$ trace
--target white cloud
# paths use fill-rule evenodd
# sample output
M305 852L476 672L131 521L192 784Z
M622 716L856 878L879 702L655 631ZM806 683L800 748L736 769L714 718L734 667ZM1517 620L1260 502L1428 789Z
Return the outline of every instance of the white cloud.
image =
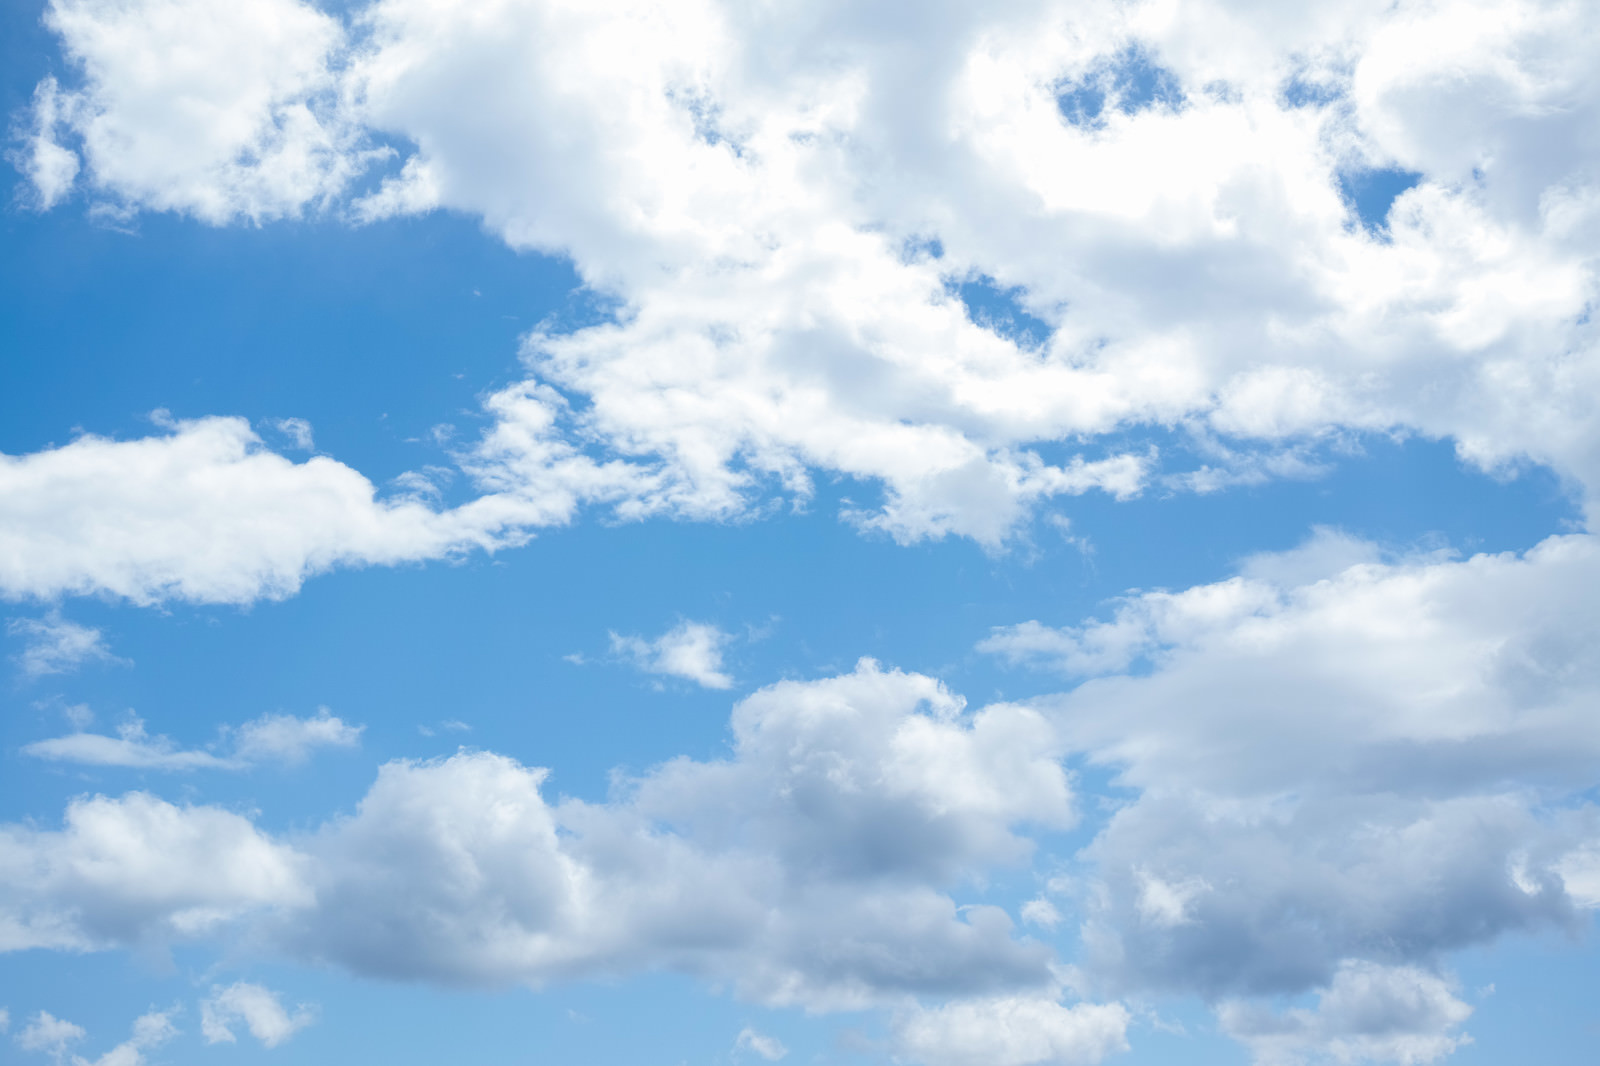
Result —
M80 73L72 88L41 84L27 164L42 203L58 200L79 157L90 198L113 209L178 210L212 222L291 215L320 206L364 218L443 208L474 215L511 246L562 253L619 308L615 321L525 340L530 378L488 399L496 426L463 462L495 502L456 522L383 508L376 526L304 519L313 541L262 566L243 532L207 540L236 561L205 580L169 559L40 565L3 583L31 594L101 588L136 598L277 595L326 566L429 557L565 518L586 501L615 506L618 515L714 518L748 513L772 492L806 498L816 471L864 483L844 517L902 540L956 534L998 546L1039 506L1087 490L1132 496L1154 477L1197 488L1316 470L1316 445L1350 431L1398 431L1453 438L1465 459L1491 469L1546 462L1587 491L1600 482L1600 438L1584 398L1600 378L1600 325L1584 311L1596 301L1600 82L1592 67L1600 15L1583 4L1453 1L1418 9L1358 1L1266 16L1253 3L1022 3L930 12L884 37L881 21L846 10L635 1L577 6L531 0L471 9L409 0L374 0L342 22L295 0L251 0L199 17L186 0L58 1L48 17ZM1164 99L1117 93L1093 122L1072 122L1057 97L1088 81L1110 83L1133 56L1156 67ZM1355 218L1340 181L1389 166L1420 174L1374 232ZM967 312L953 288L985 278L1045 328L1033 341L990 328L1007 316ZM1217 442L1223 465L1162 471L1157 451L1174 427ZM140 54L194 56L155 77L136 76ZM369 130L401 146L402 161L369 150ZM570 411L545 387L554 384L583 402ZM1286 90L1316 83L1320 104Z
M645 475L624 463L599 463L553 437L561 400L550 390L529 389L496 401L520 419L517 428L501 427L482 450L494 463L477 472L488 493L458 508L437 512L413 497L379 500L373 485L359 473L322 455L297 464L267 449L242 418L212 418L174 422L157 412L166 434L121 442L86 435L65 446L21 456L0 456L0 491L9 503L0 520L0 597L48 599L70 594L107 593L144 605L170 599L209 603L242 603L293 595L308 576L339 566L394 565L523 543L531 529L568 522L582 502L617 498Z
M313 750L324 747L355 747L365 726L353 726L330 714L327 708L320 708L316 716L304 719L284 714L268 714L244 724L233 733L234 757L245 762L276 761L293 764L304 761Z
M441 761L387 763L357 809L291 841L274 840L238 814L209 807L176 807L139 793L74 801L60 832L8 825L0 835L0 945L82 947L239 936L249 944L376 977L472 985L548 981L667 968L726 982L754 1001L825 1009L893 1006L908 996L990 995L1051 985L1050 952L1016 932L1003 910L979 903L961 907L952 895L995 866L1024 862L1032 850L1025 826L1064 827L1074 819L1068 782L1039 714L1009 707L971 713L935 680L861 663L853 673L809 683L785 682L756 692L735 707L733 753L722 761L673 760L636 779L620 780L608 803L547 802L540 792L546 773L494 754L465 752Z
M46 830L14 824L0 826L0 951L34 948L82 949L201 935L218 929L254 909L307 904L310 897L303 878L303 859L290 847L271 841L241 815L211 807L178 807L136 791L116 800L100 796L76 799L68 805L62 830Z
M735 1050L752 1052L769 1062L779 1061L787 1055L787 1049L778 1039L764 1035L747 1026L739 1033L734 1046Z
M1295 1066L1302 1063L1333 1063L1392 1062L1409 1066L1437 1061L1471 1039L1457 1032L1473 1010L1454 996L1450 983L1434 975L1409 967L1385 967L1353 962L1341 966L1329 987L1321 991L1316 1009L1292 1008L1276 1014L1257 1005L1232 1002L1223 1004L1218 1012L1224 1032L1248 1045L1259 1066Z
M202 1002L202 1032L208 1043L234 1043L237 1039L229 1026L242 1022L253 1036L267 1048L273 1048L284 1042L315 1019L315 1009L302 1005L291 1014L283 1008L276 993L260 985L244 982L237 982L225 988L215 988L210 996Z
M111 654L100 630L67 621L56 611L40 619L16 618L7 623L7 631L26 640L28 645L17 659L23 675L31 679L51 674L67 673L88 662L126 662Z
M182 749L166 736L148 734L143 720L132 716L119 727L116 737L79 730L69 735L26 744L22 753L38 758L89 765L165 770L216 769L238 770L269 761L292 765L304 761L317 747L355 747L365 726L351 726L322 708L315 717L301 718L283 714L268 714L237 727L223 726L221 741L210 750Z
M920 1009L903 1016L896 1027L896 1042L901 1055L928 1066L1045 1066L1097 1063L1112 1054L1127 1049L1126 1030L1131 1015L1120 1005L1079 1004L1069 1007L1045 997L1002 997L957 1001L932 1009Z
M1080 856L1092 874L1078 893L1088 988L1188 993L1228 1002L1222 1021L1263 1062L1431 1061L1457 1047L1466 1012L1439 973L1449 952L1522 930L1579 927L1579 908L1594 907L1598 812L1586 798L1599 754L1590 711L1600 693L1600 611L1585 592L1600 576L1600 539L1584 534L1552 537L1526 552L1458 558L1446 552L1396 556L1325 529L1297 550L1246 559L1237 577L1184 590L1135 593L1115 603L1110 617L1059 630L1038 624L999 631L985 646L1014 660L1090 677L1070 691L1038 701L1067 745L1138 791ZM1252 998L1318 991L1322 1006L1274 1013Z
M17 1044L25 1050L41 1052L54 1055L59 1061L71 1045L85 1038L87 1034L83 1028L41 1010L16 1037Z
M654 640L610 633L611 651L629 660L639 669L649 673L684 678L707 688L724 689L732 687L734 679L722 671L723 648L732 638L712 624L684 621Z
M178 1034L168 1012L151 1011L135 1020L130 1038L93 1061L75 1053L70 1060L72 1066L141 1066L146 1061L144 1053L169 1041ZM87 1038L86 1030L75 1024L58 1018L41 1010L15 1038L22 1049L48 1054L58 1063L66 1062L67 1049Z

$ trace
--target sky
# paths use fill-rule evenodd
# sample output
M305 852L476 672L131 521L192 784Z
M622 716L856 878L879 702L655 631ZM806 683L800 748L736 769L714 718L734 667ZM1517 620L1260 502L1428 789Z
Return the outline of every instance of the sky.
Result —
M1600 1031L1600 602L1600 424L1592 399L1600 385L1600 7L1534 0L1169 0L892 4L503 0L15 0L0 9L0 102L6 111L0 289L0 1061L75 1066L256 1062L924 1066L1587 1064Z

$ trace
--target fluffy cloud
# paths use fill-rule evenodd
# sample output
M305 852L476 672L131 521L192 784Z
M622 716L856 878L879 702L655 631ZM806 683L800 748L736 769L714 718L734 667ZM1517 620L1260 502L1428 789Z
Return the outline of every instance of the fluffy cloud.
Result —
M1467 1013L1441 974L1448 952L1516 931L1577 926L1581 909L1594 907L1598 812L1585 800L1599 753L1590 710L1600 692L1600 612L1585 591L1600 577L1600 540L1586 534L1551 537L1526 553L1389 555L1370 545L1324 529L1299 550L1246 560L1237 577L1185 590L1135 593L1116 603L1110 618L1059 630L1035 622L996 631L984 647L1011 660L1088 677L1076 689L1038 701L1066 746L1115 771L1120 783L1138 790L1082 854L1086 876L1078 893L1085 972L1108 988L1178 991L1223 1001L1223 1027L1250 1046L1261 1062L1431 1061L1456 1047ZM1317 1009L1274 1013L1249 997L1311 993L1322 997Z
M48 204L75 180L110 209L178 210L211 222L294 214L313 206L362 219L443 208L474 214L511 246L562 253L620 308L613 322L525 340L530 378L487 401L498 425L463 463L497 494L607 500L623 515L734 516L773 490L806 497L816 470L862 482L868 494L845 517L903 540L954 533L998 545L1040 504L1083 491L1137 494L1163 462L1154 448L1176 427L1223 465L1168 472L1168 483L1205 486L1308 469L1303 450L1340 433L1381 430L1454 438L1465 458L1501 470L1531 458L1588 487L1600 482L1600 439L1584 403L1600 373L1594 261L1600 84L1591 64L1600 18L1583 4L1466 1L1400 6L1354 0L1292 15L1224 1L1064 4L1031 0L878 19L865 9L511 0L471 5L375 0L342 22L295 0L249 0L197 17L185 0L57 0L48 18L78 70L72 88L41 84L23 166ZM231 596L291 591L304 574L333 563L426 557L542 520L507 514L469 534L425 515L388 537L337 522L267 565L244 540ZM195 596L200 583L152 560L129 560L32 584ZM1413 183L1391 203L1358 203L1376 174ZM189 58L147 79L137 57L175 51ZM550 384L583 401L555 429ZM573 441L613 456L573 466ZM403 146L396 159L369 147L377 139Z
M0 493L9 503L0 519L0 597L46 598L100 591L144 605L166 599L237 604L294 594L307 576L340 565L387 565L441 557L473 548L489 549L526 539L525 529L568 521L580 499L603 496L620 467L605 468L530 431L505 434L505 449L542 456L538 479L519 481L515 492L492 492L456 510L437 512L412 499L378 500L372 483L350 468L320 455L298 464L264 448L249 424L239 418L211 418L166 424L166 434L121 442L87 435L58 448L17 457L0 455ZM541 394L529 394L518 409L525 423L542 409Z
M67 621L56 611L41 619L15 618L7 624L7 632L26 639L27 647L18 657L19 666L24 676L31 679L50 674L66 673L87 662L124 662L110 653L99 630Z
M74 800L67 809L62 830L46 830L14 824L0 827L0 949L54 948L81 949L195 936L214 930L255 909L304 904L309 901L302 860L292 847L274 842L238 814L211 807L178 807L137 791L116 800L99 796Z
M208 1043L234 1043L236 1038L230 1026L243 1022L250 1034L268 1048L272 1048L288 1040L293 1034L313 1021L315 1017L314 1009L301 1005L292 1015L284 1009L276 993L260 985L244 982L237 982L224 988L217 988L202 1003L202 1032Z
M722 671L723 647L729 642L729 636L712 624L684 621L655 640L610 633L611 651L624 657L645 672L688 679L706 688L725 689L732 687L734 679Z
M1224 1031L1249 1046L1259 1066L1292 1066L1302 1063L1394 1062L1407 1066L1434 1061L1452 1052L1467 1039L1454 1033L1473 1011L1453 995L1449 984L1437 976L1411 968L1351 963L1342 966L1315 1009L1293 1008L1277 1015L1255 1005L1224 1003L1219 1012Z
M861 663L853 673L810 683L786 682L761 690L735 707L733 753L720 761L672 760L638 779L623 780L606 804L544 798L544 773L499 755L466 752L438 762L389 762L355 811L291 841L274 840L238 814L207 807L176 807L140 793L75 801L60 832L10 826L0 838L0 924L7 946L86 947L225 935L369 976L471 985L547 981L669 968L730 983L752 1000L822 1009L897 1006L911 997L996 996L1056 987L1047 947L1018 935L1006 913L991 905L958 906L954 896L995 866L1026 862L1033 848L1025 827L1064 827L1073 821L1070 790L1043 718L1029 709L1004 707L971 713L935 680Z
M134 716L118 728L117 736L82 731L25 745L22 753L41 759L90 765L165 770L214 769L242 769L264 762L292 764L304 761L314 749L325 747L352 747L358 744L364 726L351 726L322 708L316 716L303 718L280 714L268 714L237 727L223 727L219 750L181 749L169 737L148 735L144 721Z

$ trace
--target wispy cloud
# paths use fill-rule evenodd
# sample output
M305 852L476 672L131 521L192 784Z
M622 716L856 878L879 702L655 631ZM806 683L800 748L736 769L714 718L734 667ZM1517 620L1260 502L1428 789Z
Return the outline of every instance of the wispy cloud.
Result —
M18 618L8 622L7 632L26 641L26 648L16 658L23 675L31 679L53 674L67 673L86 663L95 661L118 663L127 662L110 653L100 630L65 620L58 611L53 611L40 619Z
M265 715L236 727L223 726L218 742L203 749L184 749L167 736L148 734L143 720L133 716L119 727L115 735L79 731L23 746L23 753L40 759L89 765L161 770L221 769L239 770L263 763L295 764L303 761L317 748L357 746L364 726L352 726L321 708L316 716L301 718L285 714Z

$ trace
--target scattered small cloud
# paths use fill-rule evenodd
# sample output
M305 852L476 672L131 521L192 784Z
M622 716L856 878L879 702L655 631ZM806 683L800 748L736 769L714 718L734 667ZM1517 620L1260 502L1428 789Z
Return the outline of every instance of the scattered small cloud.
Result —
M1049 931L1056 929L1062 921L1062 917L1058 909L1047 899L1040 897L1024 903L1020 911L1020 915L1023 921Z
M353 726L333 715L323 706L314 717L300 718L285 714L268 714L244 724L233 731L235 757L248 762L274 761L292 764L303 762L313 750L325 747L356 747L365 726Z
M111 735L87 732L80 726L75 733L27 744L21 751L35 758L87 765L162 770L224 769L237 770L264 763L296 764L304 761L315 749L327 747L355 747L365 726L351 726L322 707L316 716L306 718L268 714L237 727L222 726L218 742L203 749L184 749L166 735L149 735L144 720L132 715ZM86 724L90 716L75 720Z
M295 417L273 420L270 425L288 439L291 446L299 450L306 451L314 450L312 427L307 420Z
M304 1004L297 1006L292 1014L283 1007L276 993L258 984L239 982L225 988L214 988L211 996L202 1002L202 1033L208 1043L236 1043L236 1038L231 1027L242 1023L251 1035L267 1048L273 1048L286 1041L296 1032L315 1021L316 1009Z
M23 1050L49 1054L58 1061L62 1060L68 1048L86 1037L87 1033L82 1027L41 1010L34 1017L17 1035L16 1042Z
M610 633L611 651L644 672L687 679L707 688L724 689L732 687L734 679L722 670L723 648L732 638L717 627L706 623L685 621L654 640Z
M751 1052L770 1062L775 1062L785 1057L789 1050L776 1038L764 1035L747 1026L739 1033L734 1046L736 1051L746 1051Z
M26 647L16 659L24 676L32 680L47 675L69 673L88 662L127 663L110 652L99 629L81 625L65 620L57 610L40 619L16 618L7 623L7 632L26 641Z
M454 719L442 721L433 725L417 725L418 733L425 737L434 737L439 731L454 732L470 732L472 728L470 724Z

